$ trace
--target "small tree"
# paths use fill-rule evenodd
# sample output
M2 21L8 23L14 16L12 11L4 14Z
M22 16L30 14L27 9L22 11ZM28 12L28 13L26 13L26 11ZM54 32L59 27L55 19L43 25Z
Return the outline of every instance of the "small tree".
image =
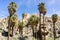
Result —
M53 14L52 17L53 24L53 28L54 40L55 40L56 36L56 33L55 24L58 18L58 15L57 14Z
M11 2L8 7L8 9L10 16L9 14L8 26L8 40L9 40L10 32L11 26L10 28L11 23L11 19L10 21L12 15L16 12L16 10L17 6L15 2Z
M46 13L46 11L45 4L43 2L38 5L38 9L40 13L40 23L39 27L40 35L41 36L40 40L43 40L42 36L41 27L41 14L43 14L43 28L44 26L44 17ZM46 39L44 34L44 40ZM44 30L45 30L45 29L44 28Z
M14 27L16 23L16 22L18 19L16 14L15 13L12 17L11 15L11 20L12 32L12 37L14 32L12 31L14 31Z
M25 26L23 22L19 21L18 22L19 34L21 32L22 37L24 36L22 35L23 33L22 34L23 30L24 26Z
M32 15L28 21L28 25L31 25L33 33L34 36L34 25L37 30L37 26L39 21L39 17L38 17L34 15Z
M9 13L11 17L16 11L17 6L15 2L11 2L8 7Z

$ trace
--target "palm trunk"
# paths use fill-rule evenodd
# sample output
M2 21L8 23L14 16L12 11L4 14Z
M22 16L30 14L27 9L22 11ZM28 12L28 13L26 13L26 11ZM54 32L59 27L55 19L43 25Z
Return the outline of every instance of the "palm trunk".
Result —
M23 30L21 30L21 37L23 37Z
M13 35L14 28L12 26L12 37Z
M28 35L28 27L27 29L27 37Z
M42 36L41 27L41 12L40 15L40 21L39 26L40 36L40 40L42 40Z
M26 25L27 27L27 38L28 36L28 24Z
M10 25L8 28L8 40L10 40Z
M20 27L19 29L19 35L20 33Z
M56 32L55 27L55 23L53 23L53 28L54 40L56 40Z
M44 33L45 33L45 29L44 24L45 26L44 21L44 17L45 15L43 13L43 23ZM45 34L44 35L44 40L46 40Z
M37 38L37 24L35 28L36 30L36 40Z
M13 37L14 33L15 29L14 31L15 22L13 22L12 27L12 35Z
M8 25L8 40L10 40L10 37L9 39L10 35L10 20L11 16L9 16Z
M34 29L32 25L32 31L34 37ZM34 38L32 39L34 40Z
M23 38L23 29L22 27L21 34ZM23 22L24 17L22 15L22 24Z

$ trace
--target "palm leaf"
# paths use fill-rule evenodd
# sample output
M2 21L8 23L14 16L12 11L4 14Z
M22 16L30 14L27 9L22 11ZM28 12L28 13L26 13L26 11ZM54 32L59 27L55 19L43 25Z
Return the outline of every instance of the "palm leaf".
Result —
M23 28L25 26L23 22L19 21L18 20L18 24L19 28Z
M8 7L8 8L10 15L13 15L14 12L15 14L17 6L15 2L11 2ZM13 11L13 13L11 12Z
M30 25L34 25L38 24L39 20L39 17L38 17L34 15L32 15L28 21L29 26Z
M52 17L53 22L56 22L58 18L58 15L57 14L53 14Z
M15 13L12 17L11 15L11 20L12 22L16 22L17 20L18 19L16 14Z
M38 8L40 12L45 14L46 12L45 4L42 2L43 3L39 3Z

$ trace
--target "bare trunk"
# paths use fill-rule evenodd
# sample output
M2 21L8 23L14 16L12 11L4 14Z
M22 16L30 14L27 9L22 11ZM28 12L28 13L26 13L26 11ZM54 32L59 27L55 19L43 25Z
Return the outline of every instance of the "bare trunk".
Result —
M21 35L23 38L23 30L21 30Z
M10 35L10 27L8 27L8 40L10 40L10 37L9 39Z
M40 36L40 40L42 40L42 36L41 27L41 12L40 14L40 18L39 29Z
M14 31L15 22L12 22L12 35L13 37L14 33L15 29Z
M54 40L56 40L56 32L55 27L55 23L53 23L53 28Z
M8 40L10 40L10 37L9 39L10 35L10 20L11 16L9 16L8 25Z
M32 25L32 30L33 36L35 36L34 33L34 29ZM32 39L34 40L34 38Z
M14 28L12 26L12 37L13 35Z
M36 32L36 40L37 38L37 24L35 28Z
M27 29L27 37L28 35L28 27Z
M34 37L34 28L32 26L33 35Z
M45 15L43 13L43 23L44 33L45 33L45 29L44 24L45 26L44 21L44 17ZM45 34L44 34L44 38L42 39L46 40Z
M19 35L20 33L20 27L19 29Z

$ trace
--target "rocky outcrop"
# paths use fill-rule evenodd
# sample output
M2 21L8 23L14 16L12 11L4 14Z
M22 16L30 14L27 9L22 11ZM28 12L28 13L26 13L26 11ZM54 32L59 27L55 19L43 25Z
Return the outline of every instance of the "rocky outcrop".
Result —
M51 17L47 17L45 16L45 19L44 20L46 21L44 23L45 23L45 26L47 30L50 32L50 31L53 32L53 23L52 23L52 20ZM7 30L7 26L8 26L8 17L3 19L2 18L0 18L0 28L4 29L4 30ZM26 14L26 16L24 17L24 19L20 20L21 21L23 20L24 23L27 24L29 18L32 16L30 14ZM23 35L25 35L26 34L27 35L26 33L28 33L29 32L30 33L30 30L32 34L32 31L29 28L26 28L26 27L23 29ZM56 27L58 30L60 29L60 17L59 16L57 22L56 22ZM39 30L39 23L37 27L37 30ZM37 14L33 14L39 17ZM43 21L40 22L43 24ZM43 20L43 18L41 20ZM18 24L18 22L16 22ZM50 30L51 29L51 30ZM28 31L27 30L28 30ZM27 31L27 32L26 31ZM29 35L30 35L30 34Z

